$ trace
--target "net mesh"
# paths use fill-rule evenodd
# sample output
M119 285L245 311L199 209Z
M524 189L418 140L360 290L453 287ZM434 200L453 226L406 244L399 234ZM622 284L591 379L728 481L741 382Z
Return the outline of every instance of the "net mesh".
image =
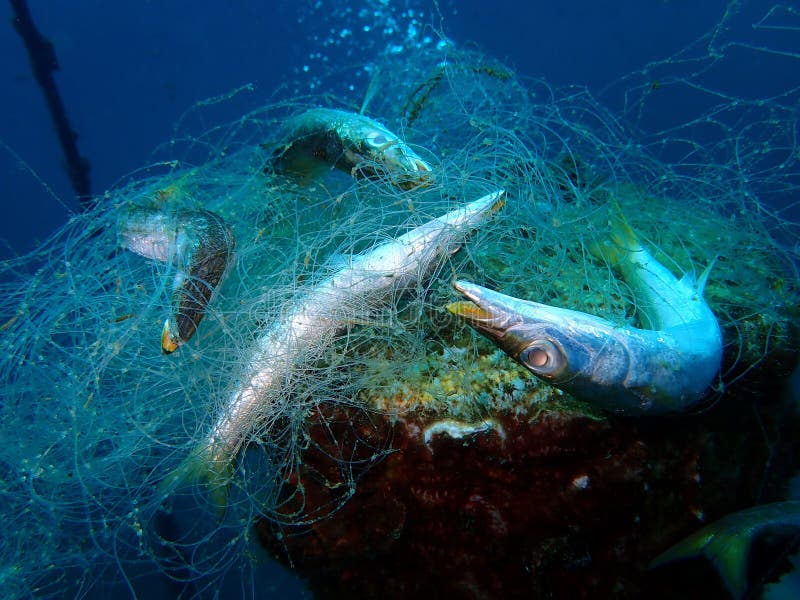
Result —
M246 594L254 594L252 579L262 563L249 526L258 515L296 524L330 516L354 491L360 469L390 452L391 442L335 457L348 483L332 505L310 506L291 477L302 450L312 443L303 426L309 415L329 404L353 404L368 412L425 410L468 419L547 400L549 390L445 313L444 304L454 298L448 283L456 276L523 298L588 312L621 323L636 324L636 298L610 267L591 257L586 246L606 234L611 208L618 204L647 247L676 274L701 271L716 259L705 294L725 333L725 363L717 388L731 387L773 352L793 348L798 301L796 196L800 187L796 86L760 98L715 88L707 75L734 51L769 52L797 65L798 54L724 40L725 19L704 43L621 81L624 119L580 88L557 89L540 80L522 80L501 63L442 39L385 52L373 64L338 70L313 82L331 96L296 96L221 119L251 99L248 87L199 104L186 114L150 166L120 182L93 210L75 216L36 252L2 264L0 292L2 399L0 410L0 495L5 517L0 524L0 587L7 597L82 595L122 586L137 591L155 576L191 586L193 595L210 594L232 573ZM341 267L346 259L499 187L509 191L508 205L419 287L380 306L364 306L360 320L320 356L295 368L278 402L239 461L222 519L200 485L164 499L158 485L209 431L235 384L259 333L308 290ZM341 83L371 78L366 113L385 122L434 167L435 179L428 187L403 192L380 180L356 180L333 170L307 182L264 170L287 118L319 105L358 111L363 99ZM194 338L170 356L160 354L161 326L170 310L175 266L143 258L122 248L117 227L131 205L213 210L230 224L237 237L237 253ZM708 109L682 122L644 130L648 116L688 89L708 98ZM798 20L793 9L776 5L757 23L762 31Z

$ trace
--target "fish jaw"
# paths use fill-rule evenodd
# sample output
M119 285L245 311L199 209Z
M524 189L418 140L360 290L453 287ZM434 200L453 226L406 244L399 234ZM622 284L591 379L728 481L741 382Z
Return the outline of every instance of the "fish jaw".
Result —
M558 387L565 387L591 371L593 354L584 340L587 332L592 335L613 325L604 320L583 313L518 299L466 281L455 281L452 285L470 301L450 303L446 308L449 312L463 319L472 327L492 341L512 358L523 365L535 375Z
M428 255L421 263L429 262L427 273L442 259L456 252L463 244L469 233L489 220L504 207L507 193L503 190L497 190L428 222L397 239L401 244L419 256Z
M412 148L397 135L377 121L363 115L336 111L340 115L334 129L339 137L346 152L352 152L352 170L368 176L377 176L381 170L398 178L391 182L405 190L431 184L432 167L412 150Z
M286 140L270 160L277 171L288 171L306 177L313 177L325 164L347 173L354 177L378 178L388 176L390 183L404 190L430 185L433 172L431 165L420 157L412 148L397 135L375 120L360 114L335 109L319 108L306 111L290 120Z
M455 281L452 286L470 301L458 301L446 305L446 309L452 314L463 319L472 327L491 340L512 357L516 359L519 353L526 344L520 337L511 333L513 328L522 324L523 319L520 307L521 301L466 281Z
M366 148L366 155L379 166L375 171L375 175L380 175L379 170L385 170L391 177L391 183L404 190L411 190L420 187L427 187L433 183L433 170L430 164L425 161L419 156L404 142L398 139L395 143L390 143L381 148Z
M454 228L462 228L460 227L472 228L476 227L503 208L507 200L507 196L505 190L496 190L478 199L452 211L434 220Z

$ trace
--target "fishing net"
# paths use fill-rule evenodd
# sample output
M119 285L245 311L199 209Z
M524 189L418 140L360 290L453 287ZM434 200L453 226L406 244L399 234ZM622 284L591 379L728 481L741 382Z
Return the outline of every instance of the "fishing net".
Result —
M637 324L637 298L608 265L590 255L587 247L608 234L608 219L618 207L657 259L677 274L698 273L714 263L705 295L724 329L725 359L713 399L720 402L758 365L775 357L784 371L792 365L798 300L796 198L799 187L797 88L789 86L767 97L732 95L707 83L694 56L679 56L618 83L626 91L622 116L606 109L583 88L557 89L540 80L522 80L502 63L441 39L390 49L369 65L337 70L313 82L325 95L298 95L228 116L253 98L248 88L199 104L186 114L150 166L128 177L85 213L76 215L35 253L2 264L0 291L2 402L0 406L0 587L5 597L100 596L122 588L137 594L164 579L188 595L210 596L219 588L253 596L265 561L250 528L257 517L299 526L332 516L354 492L360 472L392 451L391 431L380 445L365 441L334 457L344 483L323 506L308 501L293 475L304 450L314 443L304 425L331 405L356 406L367 415L423 410L464 419L489 418L498 410L532 411L553 393L443 311L456 276L517 297L588 312L624 324ZM508 204L418 286L380 306L367 306L336 342L292 372L266 424L257 429L236 464L223 515L200 484L165 495L160 484L208 433L241 374L259 334L304 294L358 254L498 188L508 190ZM366 111L404 138L435 170L431 185L403 191L380 179L355 179L333 169L311 181L272 172L268 160L281 141L281 125L307 108L323 105L358 112L369 81ZM132 205L157 210L212 210L236 232L236 254L195 335L175 353L163 355L159 343L162 325L171 310L176 265L139 256L121 245L119 229ZM649 110L657 110L665 95L688 88L708 97L708 109L678 123L644 130ZM706 71L725 59L705 49ZM763 27L784 16L776 7L760 21ZM782 54L796 65L798 55Z

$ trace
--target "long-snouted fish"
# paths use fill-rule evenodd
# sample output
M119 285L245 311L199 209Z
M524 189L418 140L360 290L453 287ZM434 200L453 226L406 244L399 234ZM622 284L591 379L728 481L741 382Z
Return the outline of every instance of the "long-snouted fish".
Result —
M483 223L505 203L505 192L496 191L426 223L357 257L320 283L301 293L259 337L244 360L236 384L210 432L179 469L165 480L166 492L183 481L197 479L208 481L215 490L215 501L222 507L225 501L225 491L238 453L250 440L269 437L271 423L287 414L286 403L292 380L305 365L314 364L335 339L350 325L364 320L372 312L392 302L394 298L424 281L451 255L460 248L469 232Z
M640 318L650 329L626 327L589 314L518 299L461 280L453 285L472 302L453 302L447 308L494 342L509 355L543 380L580 398L612 412L629 415L659 414L684 411L696 405L704 396L720 368L722 349L721 334L717 319L701 295L711 267L696 281L688 275L678 280L643 247L625 220L620 216L612 221L612 238L600 247L599 253L617 266L637 297Z

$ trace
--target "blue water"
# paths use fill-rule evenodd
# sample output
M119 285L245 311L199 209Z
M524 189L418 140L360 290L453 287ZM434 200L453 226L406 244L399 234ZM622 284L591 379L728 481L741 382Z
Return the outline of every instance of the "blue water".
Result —
M90 160L93 192L103 194L122 176L148 163L152 149L169 139L177 119L193 104L252 82L255 96L267 99L282 85L294 81L310 81L315 72L332 65L368 61L389 42L405 38L405 31L386 36L379 26L364 33L364 24L382 22L371 13L387 10L377 1L353 4L354 13L334 14L341 2L301 2L243 0L225 3L166 0L160 2L80 0L32 0L28 3L40 31L53 42L61 68L57 82L82 153ZM587 1L560 3L499 0L486 12L484 2L439 2L444 33L460 44L473 43L491 55L510 64L523 76L543 77L555 85L578 84L598 92L625 75L680 51L718 23L727 6L723 0L642 3L628 0L607 4ZM68 210L77 210L52 125L19 38L8 24L0 30L0 78L3 86L0 136L60 199L60 204L13 159L4 155L2 163L4 220L0 224L0 235L15 252L28 250L65 220ZM432 2L391 3L393 14L404 13L404 5L420 16L400 22L398 29L411 20L439 25L439 17ZM766 85L776 76L762 65L747 64L734 76L745 86ZM9 5L3 2L0 23L10 23ZM339 45L323 45L332 32ZM370 12L363 16L352 15L365 6ZM340 33L349 27L354 33L343 38Z
M673 74L682 77L698 65L687 60L723 50L730 59L706 73L704 81L734 98L766 97L792 90L781 102L798 106L800 79L800 13L780 9L767 21L760 21L773 6L765 2L749 2L726 22L726 0L644 2L640 0L551 2L493 1L489 11L485 2L426 1L345 3L330 1L271 1L243 0L220 2L177 0L30 0L29 5L39 30L53 42L61 69L55 77L81 151L90 161L92 192L101 195L121 178L152 161L154 148L169 141L182 114L196 102L228 93L249 84L244 94L253 106L279 95L318 93L314 77L338 64L351 65L367 61L391 44L409 43L443 33L459 46L471 44L511 66L521 78L537 77L559 86L585 86L614 112L628 109L624 92L633 83L650 78L654 91ZM0 207L0 257L28 252L79 209L63 166L63 158L40 91L33 79L24 46L10 24L11 8L5 2L0 9L0 108ZM667 96L634 124L642 130L660 131L688 121L707 108L708 99L700 94L677 99ZM272 586L281 597L302 596L304 587L277 567L255 586ZM796 199L791 194L773 194L773 209ZM169 598L173 591L155 581L152 592ZM712 32L724 21L719 38L738 43L719 46ZM235 597L238 584L230 582L230 597ZM785 216L800 217L794 209Z

